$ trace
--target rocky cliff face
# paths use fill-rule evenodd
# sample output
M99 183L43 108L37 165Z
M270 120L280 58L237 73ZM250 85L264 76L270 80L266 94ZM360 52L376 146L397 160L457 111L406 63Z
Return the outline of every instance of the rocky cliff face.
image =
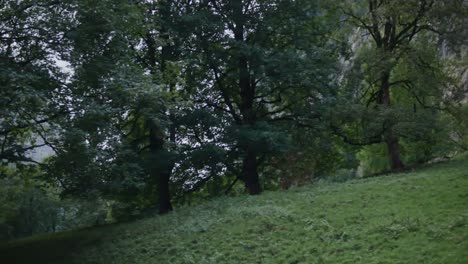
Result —
M31 157L31 159L37 162L41 162L46 158L50 157L50 156L54 155L53 149L48 146L43 146L41 147L36 148L27 154Z
M442 40L439 46L440 57L441 56L448 59L453 58L457 58L459 62L456 67L454 67L452 72L456 77L460 79L460 84L464 94L464 99L463 97L462 102L468 103L468 17L464 22L459 38L462 40L460 46L456 47L450 47L445 40ZM468 0L464 0L464 4L468 9Z

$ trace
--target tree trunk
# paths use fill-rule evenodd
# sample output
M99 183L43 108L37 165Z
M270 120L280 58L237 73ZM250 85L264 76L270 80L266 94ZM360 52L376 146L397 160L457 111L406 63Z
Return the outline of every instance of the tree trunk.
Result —
M400 148L399 144L398 139L393 133L394 132L390 130L385 139L387 145L389 156L392 171L393 170L403 170L405 167L403 163L400 158Z
M164 133L159 130L153 123L150 127L150 147L151 157L153 160L151 170L151 177L155 180L157 187L158 195L159 213L164 214L173 210L172 205L170 199L170 189L169 185L170 181L170 177L173 165L172 161L164 160L168 158L162 155L164 151L163 147L164 143Z
M173 210L172 205L170 199L170 187L169 189L170 177L171 173L167 170L168 171L163 171L159 173L158 185L159 207L159 214L164 214L169 212Z
M166 132L152 123L150 122L150 151L154 160L151 170L151 176L155 181L157 186L159 214L164 214L173 210L170 197L170 178L174 165L172 158L167 155L168 151L164 146ZM156 42L148 32L146 40L148 46L147 55L149 62L150 70L152 74L162 74L165 82L169 80L167 91L172 93L174 91L175 83L166 76L167 75L166 68L167 64L166 62L174 59L173 49L171 44L167 44L162 47L159 61L157 61L157 54ZM171 7L172 1L162 1L159 7L159 11L163 19L169 19L171 12ZM175 116L171 110L169 113L169 119L172 123L168 131L169 135L169 140L171 143L175 143L176 133L176 129L174 124ZM169 33L166 27L163 26L160 30L160 34L165 41L169 41ZM159 62L159 72L156 71Z
M400 157L400 149L398 137L394 134L392 125L389 125L389 120L385 120L384 126L388 126L384 132L385 142L387 146L391 168L393 170L401 170L405 168L404 164ZM377 103L389 108L391 102L390 93L390 71L383 71L381 78L381 85L379 93L379 97Z
M255 152L251 150L247 150L246 156L244 157L243 161L242 174L242 178L245 184L246 189L250 195L256 195L261 193L261 188L259 180L259 176L257 170L257 158Z
M242 123L250 127L254 125L257 120L254 109L255 91L255 82L252 82L252 77L249 71L249 61L243 50L239 47L238 54L238 82L240 93L240 110L242 117ZM245 152L245 156L243 160L242 169L242 174L240 178L244 181L246 189L250 195L261 194L261 189L258 172L257 155L256 151L249 146L250 142L242 142L243 148ZM239 43L245 43L244 34L245 15L243 12L243 1L240 0L230 1L235 19L234 38Z

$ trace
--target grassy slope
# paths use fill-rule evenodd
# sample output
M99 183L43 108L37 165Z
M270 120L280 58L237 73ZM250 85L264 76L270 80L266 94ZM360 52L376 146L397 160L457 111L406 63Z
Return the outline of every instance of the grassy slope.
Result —
M410 173L389 175L337 184L326 183L278 192L267 192L260 196L252 197L220 198L192 208L184 208L163 217L151 218L131 223L26 239L0 246L0 263L85 263L397 263L468 263L468 157L426 167Z

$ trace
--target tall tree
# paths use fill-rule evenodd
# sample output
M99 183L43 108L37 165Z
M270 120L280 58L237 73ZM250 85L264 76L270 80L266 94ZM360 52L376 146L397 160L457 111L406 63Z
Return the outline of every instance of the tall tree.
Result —
M438 66L426 63L418 53L416 41L425 41L429 46L437 44L427 34L439 39L447 32L458 30L459 23L455 23L457 18L456 14L448 12L457 8L463 9L463 1L434 1L430 0L400 1L369 0L355 3L344 2L342 9L347 16L350 23L358 28L356 35L364 31L364 36L356 42L370 43L371 50L367 51L374 56L371 61L365 61L366 65L371 65L366 75L367 86L365 94L367 105L374 103L384 112L391 112L395 105L395 95L399 87L407 88L416 103L426 107L417 95L414 77L398 78L397 68L413 59L412 67L419 67L421 74L427 73L434 76L434 71L428 73L425 69ZM402 170L405 166L402 160L399 139L395 127L399 121L388 117L383 117L380 134L374 135L374 139L368 140L369 143L385 142L388 150L390 165L393 170ZM441 18L441 13L449 15Z
M74 11L73 21L74 25L64 37L72 42L68 48L70 55L67 59L71 62L72 75L66 85L67 94L61 103L68 109L69 115L60 121L60 131L59 153L50 160L49 171L56 181L60 182L66 193L79 194L98 193L110 199L119 200L127 200L130 204L137 200L143 191L143 185L153 183L148 176L152 162L147 160L155 157L146 155L150 141L149 131L139 134L139 128L149 123L141 121L140 115L144 114L150 120L158 120L162 102L159 89L136 63L136 52L131 48L141 41L142 12L136 4L123 1L102 1L98 4L86 1L75 1L72 6ZM148 204L133 205L139 209ZM159 201L152 201L153 205Z
M327 45L327 29L324 25L328 14L325 10L320 11L316 2L304 1L254 1L235 0L231 1L202 1L191 19L198 19L199 23L194 31L192 60L194 64L188 72L199 74L198 79L198 89L194 93L195 101L205 108L222 113L224 126L221 138L226 149L237 154L240 159L239 177L244 183L247 191L251 194L259 194L262 190L259 177L259 167L264 158L287 144L289 136L277 124L299 120L299 106L315 105L324 97L324 92L330 83L330 70L333 60L332 52L323 48Z
M164 119L168 125L161 127L161 122L157 123L147 117L148 126L150 138L150 150L154 158L160 165L153 168L151 173L157 183L159 202L159 209L160 213L166 213L172 210L170 187L170 183L171 175L175 164L174 155L176 142L175 111L175 101L176 87L178 80L178 76L177 64L179 60L180 40L176 27L181 14L175 1L167 0L169 1L161 1L149 2L143 6L145 14L144 34L142 38L145 47L140 51L140 58L141 66L151 74L154 81L158 84L162 86L162 91L166 96L168 107L161 114L165 116Z

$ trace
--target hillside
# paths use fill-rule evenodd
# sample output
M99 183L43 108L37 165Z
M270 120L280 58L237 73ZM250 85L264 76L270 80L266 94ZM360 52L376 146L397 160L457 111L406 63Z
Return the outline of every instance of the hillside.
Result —
M0 263L315 263L468 263L468 157L431 165L406 173L388 175L339 183L322 182L314 185L283 191L267 192L259 196L246 196L230 198L219 198L194 207L179 209L169 215L151 218L124 224L35 237L3 244L0 248Z

